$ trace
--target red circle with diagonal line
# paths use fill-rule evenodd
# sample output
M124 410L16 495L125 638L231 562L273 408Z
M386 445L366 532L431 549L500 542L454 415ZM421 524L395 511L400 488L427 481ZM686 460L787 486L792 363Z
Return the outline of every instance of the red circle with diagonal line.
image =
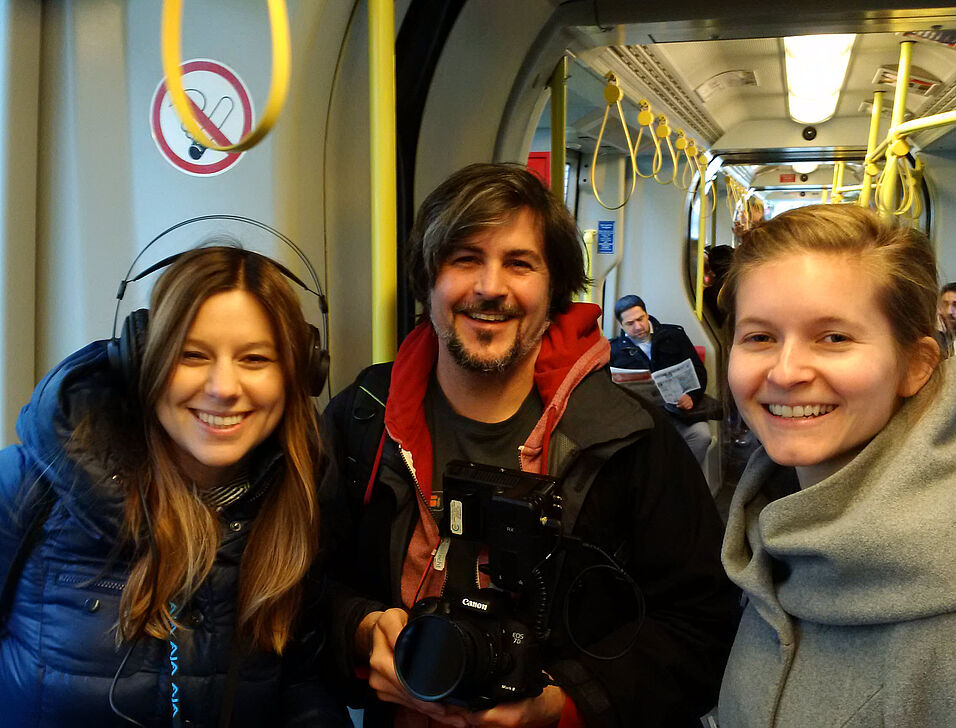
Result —
M182 64L183 86L191 104L194 115L208 136L219 145L234 144L250 132L254 115L250 95L243 82L234 71L223 64L209 59L193 59ZM183 127L180 119L169 98L164 78L157 87L151 103L150 126L153 139L165 159L178 169L191 175L208 176L220 174L237 163L244 153L227 153L209 149L195 142Z

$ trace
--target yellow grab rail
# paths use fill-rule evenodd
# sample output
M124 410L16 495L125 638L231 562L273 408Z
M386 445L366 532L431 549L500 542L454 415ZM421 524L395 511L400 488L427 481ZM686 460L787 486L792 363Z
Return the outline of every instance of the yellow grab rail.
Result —
M708 159L702 150L695 158L695 165L701 179L705 179L708 163ZM717 195L716 184L712 181L709 186L709 193L707 187L704 188L704 193L710 200L710 213L715 213L717 208Z
M209 138L219 132L203 128L197 118L195 103L188 97L184 89L181 62L181 29L183 0L164 0L162 11L161 33L162 37L162 63L166 81L166 86L171 102L183 125L193 139L204 147L221 152L239 152L249 149L259 142L272 128L282 109L288 92L291 64L291 52L288 16L284 0L267 0L272 37L272 78L265 108L258 124L244 137L236 143L216 143Z
M591 169L591 187L595 198L602 207L609 210L619 209L627 203L633 194L636 186L637 172L634 146L631 141L621 102L623 94L613 73L609 72L606 76L608 82L604 90L606 105L604 115L593 153ZM598 155L611 106L616 106L621 122L629 153L629 157L632 168L631 187L624 200L615 206L609 206L602 201L597 190L595 179L595 173Z
M912 186L912 202L910 208L910 219L915 223L923 213L923 202L922 197L918 194L918 190L921 185L925 166L923 160L918 156L915 161L915 167L911 170L910 179Z
M892 129L902 123L904 119L914 41L902 41L896 81L896 90L892 115L891 134L887 137L885 166L877 185L877 208L883 216L895 215L898 208L896 201L899 173L896 162L898 158L908 153L908 146L899 137L892 134ZM905 149L904 154L898 154Z
M634 146L635 165L634 168L636 172L641 178L646 179L653 177L659 172L662 162L661 146L659 138L652 126L654 118L649 102L643 98L639 103L640 110L637 116L637 121L639 125L639 130L637 140ZM638 167L636 162L642 136L646 127L648 130L648 136L650 137L655 149L652 161L651 171L647 174L643 174Z
M738 208L742 203L743 199L746 194L747 190L728 174L724 173L724 177L725 187L727 191L725 198L731 220L735 217Z
M678 129L675 145L678 151L684 153L679 161L683 162L679 180L673 184L683 191L689 191L690 185L693 179L692 159L696 158L696 146L693 139L686 137L683 129Z
M389 0L370 0L368 4L369 36L370 214L371 236L371 262L372 356L375 363L394 360L397 341L397 214L397 165L394 34L394 3Z
M879 171L875 163L871 161L877 143L880 120L882 113L884 91L879 90L874 92L868 136L867 152L864 161L864 173L860 197L858 202L859 206L868 207L870 199L872 179L878 175Z
M843 176L845 168L845 162L839 161L834 164L833 177L831 187L831 204L838 204L842 202L842 194L841 192Z
M705 176L701 174L698 179L699 204L698 213L698 236L695 289L695 304L694 313L699 322L703 320L703 300L704 256L707 234L707 220L708 216L705 212L705 206L704 202L707 196L705 188L706 182Z
M663 185L673 184L677 175L678 161L678 157L673 144L670 138L671 130L664 115L659 115L655 132L657 137L665 140L669 153L672 164L672 172L669 180L658 178L659 169L654 175L655 181Z

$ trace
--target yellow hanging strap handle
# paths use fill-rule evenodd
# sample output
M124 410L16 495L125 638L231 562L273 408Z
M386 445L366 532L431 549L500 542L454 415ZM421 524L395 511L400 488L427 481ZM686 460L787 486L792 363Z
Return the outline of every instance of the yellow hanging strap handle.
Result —
M684 141L683 154L684 152L684 162L680 177L680 181L677 185L679 188L686 191L690 189L694 174L697 170L696 168L697 148L694 139L689 138ZM679 150L681 140L679 137L677 142Z
M911 189L911 201L909 218L913 225L916 225L923 212L923 201L919 191L923 177L924 171L924 163L921 157L916 157L915 166L910 173L909 178Z
M725 199L731 219L733 219L746 191L736 180L728 175L725 175L724 179L727 192Z
M876 210L882 214L885 212L885 207L882 194L883 188L888 175L895 172L895 160L891 162L888 158L884 163L877 176L874 185L874 197Z
M894 216L901 216L908 212L914 203L915 191L915 182L907 158L910 148L906 141L898 138L891 146L893 155L896 159L897 174L899 178L899 188L901 192L900 204L894 212Z
M635 150L630 138L621 102L624 94L618 85L614 74L609 72L606 76L608 82L604 90L604 95L606 102L605 112L596 142L592 159L591 172L591 187L595 198L602 207L609 210L615 210L624 206L629 200L635 189L637 176ZM596 187L595 176L598 154L611 107L616 105L621 122L625 138L627 143L632 170L631 187L624 200L615 206L609 206L602 201Z
M639 112L637 116L639 127L638 137L634 147L635 163L635 170L641 178L646 179L653 177L659 172L662 163L662 159L660 139L652 127L654 116L650 108L650 104L646 99L642 99L639 103ZM648 129L648 136L651 140L654 146L655 150L652 162L651 171L647 174L643 174L637 166L636 159L645 127Z
M251 148L270 131L283 107L288 92L291 63L290 33L287 10L283 0L267 0L272 36L272 77L266 105L258 125L236 143L232 144L214 127L204 129L197 119L197 112L201 112L184 91L181 64L181 42L182 0L164 0L162 15L162 62L166 80L166 87L172 103L184 127L196 142L207 148L223 152L240 152ZM223 143L215 143L209 135L221 137Z
M655 181L663 185L673 184L676 178L678 165L678 157L670 137L671 131L666 118L664 115L659 115L655 133L658 139L664 139L667 146L672 164L672 171L670 179L662 178L658 176L659 169L654 175Z
M907 213L914 204L915 190L915 183L912 171L907 161L903 156L897 159L897 171L901 193L901 197L900 204L894 212L894 216L901 216Z
M886 150L886 161L875 183L876 193L877 209L881 214L899 216L906 212L912 203L913 189L909 167L906 161L906 156L909 152L910 148L906 141L898 137L891 140ZM899 204L893 208L889 207L893 203L886 188L899 190L900 196Z
M688 146L688 140L683 129L677 129L674 146L677 151L677 167L680 167L682 161L684 164L678 180L678 173L675 166L675 178L674 185L685 192L689 189L688 178L688 172L689 162L686 156L686 150Z

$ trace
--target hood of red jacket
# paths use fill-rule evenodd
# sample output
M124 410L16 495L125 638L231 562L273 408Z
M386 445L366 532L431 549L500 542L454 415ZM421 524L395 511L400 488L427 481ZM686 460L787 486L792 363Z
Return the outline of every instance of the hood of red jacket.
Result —
M431 323L427 320L414 328L401 344L393 366L385 416L385 426L390 437L410 455L406 460L426 498L430 496L433 458L431 438L425 421L424 402L431 373L437 360L439 341ZM554 315L544 335L534 369L534 382L546 410L563 412L565 404L552 401L559 392L565 400L573 387L561 387L578 364L574 377L576 384L587 372L607 363L609 347L598 326L601 309L596 304L574 302L566 313ZM583 371L578 362L586 355L589 361ZM546 430L550 433L557 421L552 414L552 421Z

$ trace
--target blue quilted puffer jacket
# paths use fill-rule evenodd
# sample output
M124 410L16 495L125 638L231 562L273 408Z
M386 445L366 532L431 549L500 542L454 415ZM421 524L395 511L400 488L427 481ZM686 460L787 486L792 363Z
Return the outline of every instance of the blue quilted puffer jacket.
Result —
M106 465L101 473L86 463L82 470L64 454L64 445L83 413L108 401L109 376L104 342L96 342L75 353L45 377L18 418L17 430L22 444L0 449L0 576L4 575L25 531L21 506L38 473L52 485L55 501L16 585L10 613L0 637L0 724L6 728L82 726L171 726L175 693L182 726L218 727L230 659L241 661L232 712L232 726L351 726L344 708L334 699L315 658L324 640L313 605L305 609L299 636L283 655L231 650L240 559L256 512L283 457L276 445L266 442L255 451L250 466L251 494L222 512L222 539L212 572L189 605L182 605L182 628L175 632L174 662L169 641L150 638L117 645L116 632L120 598L127 579L128 554L116 548L122 520L122 494ZM177 665L175 680L171 681L172 664Z

